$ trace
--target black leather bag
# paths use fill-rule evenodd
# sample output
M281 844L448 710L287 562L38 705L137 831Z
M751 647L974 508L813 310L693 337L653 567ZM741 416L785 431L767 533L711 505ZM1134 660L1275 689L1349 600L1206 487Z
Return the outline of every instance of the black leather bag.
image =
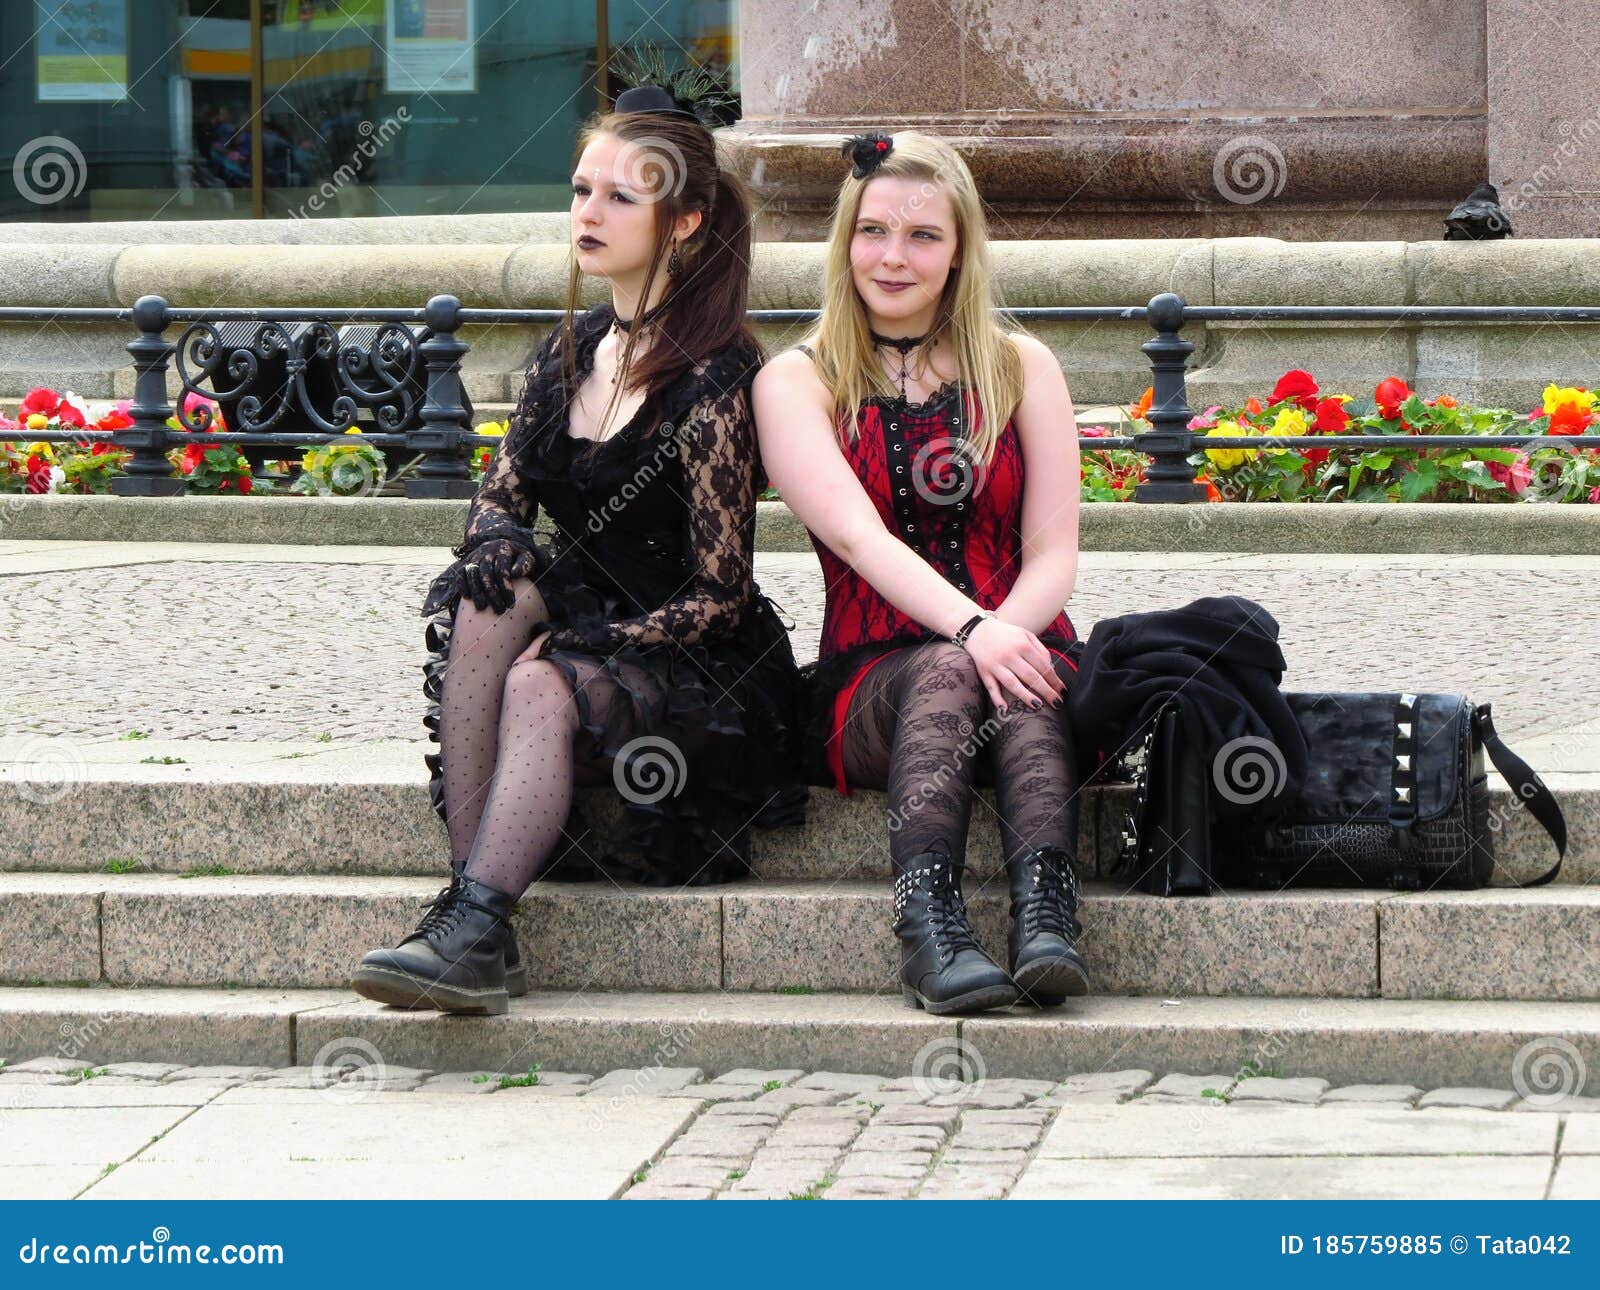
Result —
M1212 839L1222 863L1217 876L1223 886L1278 888L1294 885L1391 887L1404 890L1483 887L1492 877L1496 828L1491 826L1485 754L1557 845L1558 859L1549 871L1518 886L1540 886L1556 878L1566 847L1566 824L1560 808L1544 783L1494 732L1489 704L1474 705L1464 696L1441 693L1286 693L1309 753L1306 779L1292 801L1271 803L1279 812L1222 820Z
M1206 767L1197 742L1187 730L1181 703L1174 699L1161 705L1143 741L1122 763L1133 772L1135 789L1133 808L1124 816L1121 853L1111 873L1140 890L1156 895L1207 894L1213 888L1211 846L1213 825Z
M1133 809L1125 815L1120 856L1110 873L1156 895L1201 894L1222 887L1361 886L1407 889L1482 887L1491 879L1496 828L1491 825L1485 754L1557 846L1558 858L1551 870L1518 886L1540 886L1556 878L1566 849L1566 825L1560 807L1536 773L1501 741L1493 729L1490 706L1447 694L1313 692L1284 694L1307 744L1306 780L1291 800L1279 802L1270 784L1249 786L1265 803L1258 814L1217 819L1212 795L1223 790L1183 725L1181 703L1172 699L1159 710L1141 745L1122 761L1136 783Z

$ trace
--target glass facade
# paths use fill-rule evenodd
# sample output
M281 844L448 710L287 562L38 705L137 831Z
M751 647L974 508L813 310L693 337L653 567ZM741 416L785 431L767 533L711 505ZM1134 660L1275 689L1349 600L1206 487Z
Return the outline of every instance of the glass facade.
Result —
M609 70L618 56L638 55L715 70L738 93L736 0L192 0L8 0L0 6L0 89L10 109L0 120L0 148L10 160L10 183L0 179L0 217L8 221L255 218L444 214L565 209L571 149L578 124L616 92Z

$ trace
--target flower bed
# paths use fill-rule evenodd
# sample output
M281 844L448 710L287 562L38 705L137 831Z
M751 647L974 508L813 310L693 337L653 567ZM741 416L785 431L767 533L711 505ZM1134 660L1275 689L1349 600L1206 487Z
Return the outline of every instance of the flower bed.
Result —
M1424 401L1395 376L1378 383L1368 409L1354 407L1352 395L1322 393L1310 373L1297 369L1287 372L1264 400L1252 396L1238 409L1211 406L1188 423L1208 441L1190 459L1210 501L1500 502L1547 501L1600 503L1600 447L1547 445L1520 448L1428 446L1427 436L1515 434L1584 435L1598 420L1597 395L1582 387L1547 386L1541 405L1528 412L1465 405L1447 394ZM0 433L19 432L17 440L0 440L0 493L108 493L132 453L105 442L27 442L28 430L115 430L133 425L128 401L90 404L75 395L42 388L29 392L15 420L0 416ZM236 447L194 443L170 450L168 459L196 493L362 496L395 486L416 468L415 460L391 471L386 455L352 427L341 440L306 450L297 460L267 461L268 473L258 476ZM1080 458L1083 501L1128 501L1148 470L1149 458L1133 449L1095 449L1086 444ZM189 393L179 417L166 422L175 431L228 429L219 406ZM1326 438L1327 448L1229 448L1226 439L1237 436L1306 435ZM1128 409L1134 435L1148 430L1153 389ZM469 478L480 481L494 450L486 445L472 449ZM1376 447L1340 446L1341 435L1388 435L1394 442ZM1101 424L1079 427L1084 441L1126 433ZM475 433L502 436L504 422L477 425Z
M1428 435L1583 434L1596 422L1596 395L1581 387L1547 386L1541 406L1528 412L1469 406L1446 394L1424 401L1396 376L1377 385L1369 411L1353 410L1350 394L1323 394L1310 373L1297 369L1287 372L1264 401L1251 396L1240 409L1211 406L1187 424L1217 443L1190 456L1210 501L1433 502L1558 501L1600 503L1600 447L1537 445L1527 449L1486 446L1428 447ZM1144 477L1149 458L1131 449L1092 450L1085 445L1081 470L1084 501L1127 501ZM1222 442L1241 435L1326 436L1328 448L1227 448ZM1153 388L1128 410L1136 433L1147 429ZM1339 446L1340 435L1389 435L1395 442L1375 447ZM1089 439L1121 433L1104 426L1084 426L1079 435Z
M195 442L171 449L167 455L176 473L186 478L193 493L369 496L402 480L416 468L410 463L391 473L384 452L363 438L360 428L351 427L341 439L304 451L297 460L266 460L267 474L258 476L249 461L235 446ZM104 441L49 442L0 439L0 493L110 493L112 479L122 474L132 453ZM0 432L114 430L133 426L129 401L89 403L70 391L64 394L42 387L28 392L15 419L0 415ZM187 392L179 416L167 418L167 427L182 434L224 433L229 429L220 405ZM469 477L480 481L493 452L491 445L474 448L469 464ZM488 422L475 428L477 434L504 435L504 423Z

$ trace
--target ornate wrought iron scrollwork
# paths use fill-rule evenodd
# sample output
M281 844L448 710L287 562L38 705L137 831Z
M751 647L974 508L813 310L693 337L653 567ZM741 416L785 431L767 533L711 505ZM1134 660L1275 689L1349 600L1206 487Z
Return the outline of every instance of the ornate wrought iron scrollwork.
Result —
M196 321L185 330L176 347L177 369L184 391L222 406L229 429L246 432L291 431L339 435L354 426L365 409L379 432L403 433L416 416L423 392L423 365L419 348L427 333L418 334L402 323L358 324L339 329L321 319L287 323L249 320L214 324ZM209 405L201 404L178 416L187 429L202 434L212 429L213 417Z

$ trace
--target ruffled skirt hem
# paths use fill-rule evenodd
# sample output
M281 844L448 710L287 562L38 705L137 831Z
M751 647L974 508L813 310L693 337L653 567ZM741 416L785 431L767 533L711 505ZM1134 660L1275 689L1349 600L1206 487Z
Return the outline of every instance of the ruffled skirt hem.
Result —
M539 656L556 664L573 688L586 752L610 763L621 810L615 827L603 831L587 821L576 794L562 843L541 873L576 880L609 876L650 886L693 886L734 881L750 875L751 826L770 828L803 825L809 792L800 769L801 691L788 637L771 602L758 592L737 634L704 644L628 646L595 652L548 648ZM572 560L553 561L542 549L538 582L554 624L581 626L597 614L618 614L614 598L581 582ZM444 678L448 672L450 638L461 593L455 592L425 625L424 693L429 705L423 719L431 741L438 745ZM425 753L432 806L446 823L442 750ZM584 683L599 672L617 689L599 714Z

